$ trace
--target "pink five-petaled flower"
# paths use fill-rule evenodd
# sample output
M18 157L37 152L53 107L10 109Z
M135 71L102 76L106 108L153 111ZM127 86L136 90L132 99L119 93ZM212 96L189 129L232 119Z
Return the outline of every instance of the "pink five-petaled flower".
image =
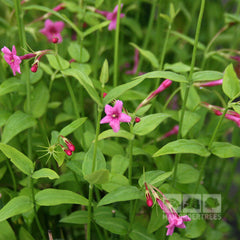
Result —
M21 60L19 56L17 56L17 54L15 46L13 44L12 49L12 53L7 47L3 47L1 50L4 54L4 58L6 61L10 66L12 70L14 75L16 75L16 71L17 72L21 74L20 67Z
M118 132L120 129L120 122L129 122L131 121L131 117L124 113L122 113L123 102L119 100L118 99L115 103L114 107L110 106L111 105L106 105L105 107L105 111L106 115L100 122L101 124L108 123L112 128L114 132Z
M56 42L61 43L62 41L61 31L62 31L64 27L64 22L61 21L53 22L49 19L48 18L45 22L45 24L44 28L39 31L47 37L49 42L58 43Z
M103 11L101 11L97 9L94 11L104 16L109 20L111 21L108 27L109 32L110 31L114 29L116 29L117 19L118 5L114 8L113 12ZM122 13L120 14L120 18L122 18L126 15ZM121 10L123 6L123 5L122 3L121 6Z

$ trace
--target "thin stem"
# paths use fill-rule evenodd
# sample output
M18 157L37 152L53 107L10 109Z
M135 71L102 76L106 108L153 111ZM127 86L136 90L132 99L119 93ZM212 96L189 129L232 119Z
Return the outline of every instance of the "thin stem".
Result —
M94 172L96 164L96 158L97 152L98 138L100 131L100 123L102 111L102 110L99 106L98 111L98 116L96 126L96 131L94 147L93 158L92 169L92 173ZM90 184L89 187L89 192L88 209L88 216L87 233L87 240L90 240L91 238L91 225L92 213L92 209L93 191L93 184Z
M17 192L17 188L16 179L11 166L8 159L7 160L7 166L11 176L13 184L14 192L16 193Z
M118 78L118 61L119 45L119 36L120 24L120 20L121 4L121 0L118 0L118 6L117 17L117 21L115 33L115 39L114 56L114 73L113 86L115 87L117 86Z
M23 16L20 1L18 0L14 0L14 4L16 13L16 17L18 25L18 33L20 41L20 44L23 49L26 49L27 44L26 43L26 37L23 20ZM25 78L26 84L26 112L29 114L31 114L31 86L29 72L29 67L28 62L25 62L24 67ZM27 143L28 149L28 156L31 160L32 156L32 132L30 128L28 131Z
M163 113L165 111L168 105L173 98L177 93L179 90L180 92L180 87L176 89L174 90L176 91L172 91L174 92L170 95L165 104L163 107Z
M177 140L181 138L181 131L182 129L184 116L186 108L186 105L190 89L193 83L192 75L193 73L195 64L197 47L199 38L201 25L202 21L203 14L204 12L205 0L202 0L201 2L201 6L199 15L198 19L197 28L195 36L194 46L192 56L191 67L190 72L188 78L188 82L187 87L185 91L185 95L184 98L183 103L180 120L179 123L179 131L177 136ZM175 161L173 172L173 186L175 183L176 177L178 164L180 161L180 156L179 158L177 154Z
M128 173L129 185L133 184L132 183L132 173L133 157L133 140L130 140L129 143L129 162ZM134 124L130 123L130 133L133 133L133 125Z
M207 146L208 149L210 149L216 137L218 131L221 125L225 115L227 113L228 107L226 107L218 122L218 123ZM207 161L208 158L206 156L203 161L201 166L199 175L196 186L194 193L197 193L198 190L200 185L201 181L204 171Z
M37 214L36 204L34 192L33 180L31 176L29 176L30 180L30 186L32 194L31 193L32 197L32 201L34 206L34 216L39 230L43 240L47 240L46 236L45 235L42 227Z
M141 48L145 49L147 48L150 38L151 32L152 34L152 30L154 19L155 14L156 12L156 8L157 2L158 1L154 0L152 4L151 12L150 14L147 30L147 32L144 40L143 47ZM143 61L143 57L141 55L140 57L140 61L138 67L138 71L136 72L139 72L142 66Z

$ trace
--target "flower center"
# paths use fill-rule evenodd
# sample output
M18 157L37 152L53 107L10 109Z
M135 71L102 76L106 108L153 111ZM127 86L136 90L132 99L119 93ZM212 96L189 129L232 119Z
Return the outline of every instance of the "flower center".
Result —
M49 32L52 34L54 34L58 32L55 27L50 27Z
M116 114L112 114L113 119L114 118L117 118L119 116Z

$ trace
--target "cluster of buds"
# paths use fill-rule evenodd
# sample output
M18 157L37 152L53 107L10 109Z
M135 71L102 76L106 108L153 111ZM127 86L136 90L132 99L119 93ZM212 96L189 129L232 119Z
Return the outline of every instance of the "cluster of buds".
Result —
M237 112L230 110L228 110L224 117L227 119L228 119L235 122L236 123L239 128L240 126L240 114L237 113ZM203 106L210 110L218 116L222 115L225 109L218 106L213 105L203 102L202 101L202 106Z
M190 217L186 215L184 216L179 216L178 214L169 201L161 191L155 187L149 184L144 183L145 185L146 191L145 193L147 201L147 205L150 207L152 207L153 203L148 187L149 187L153 196L155 200L155 202L157 202L160 207L165 213L169 222L169 224L165 227L168 229L166 235L172 235L174 231L175 227L182 228L186 228L184 222L189 221L191 221ZM161 197L159 195L160 193Z
M142 101L136 109L136 111L142 107L146 105L158 94L163 91L167 88L172 84L172 81L168 79L164 80L156 90L149 94L147 98Z
M60 136L66 145L66 147L62 146L64 145L59 144L63 151L69 156L70 156L73 154L71 153L75 151L75 147L70 140L65 137L61 135L60 134L59 138Z

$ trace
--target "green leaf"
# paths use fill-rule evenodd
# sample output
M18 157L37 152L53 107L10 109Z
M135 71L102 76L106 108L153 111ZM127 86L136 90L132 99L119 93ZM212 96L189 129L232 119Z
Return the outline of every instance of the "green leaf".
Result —
M141 54L151 63L153 67L157 69L159 67L159 63L158 60L155 55L151 52L150 51L141 49L140 47L133 43L130 43L130 45L139 50L140 54Z
M60 135L66 136L70 134L79 128L87 119L85 116L84 118L80 118L74 121L68 125L63 128L60 132Z
M168 63L164 64L164 70L170 70L174 72L181 73L189 72L191 68L190 66L185 64L181 62L176 62L178 63L170 64Z
M142 38L143 34L143 31L141 26L140 23L133 18L130 18L126 16L125 17L121 19L121 25L124 25L128 27L136 37L141 38Z
M194 73L193 72L192 80L196 82L197 81L209 81L218 80L223 78L223 74L222 72L214 71L199 71Z
M79 44L75 42L71 42L68 48L69 55L74 59L79 62L83 63L88 61L90 57L89 53L88 52L84 47L80 47L80 45Z
M204 232L207 226L205 220L201 219L196 219L198 220L193 219L190 221L185 223L186 227L184 230L181 230L184 232L184 236L192 239L195 238L199 238Z
M127 221L121 218L113 217L104 217L106 216L99 218L95 218L96 223L102 227L103 228L111 232L112 233L120 235L126 235L128 232L128 225L129 225Z
M185 137L191 128L200 120L201 116L196 113L188 111L185 111L184 116L184 118L182 128L182 137ZM181 110L179 113L179 116L181 116ZM180 120L180 117L179 118Z
M63 163L65 158L65 152L63 151L57 151L53 156L57 163L60 168Z
M102 198L98 204L98 206L102 206L108 204L116 202L133 200L136 199L144 199L144 194L139 189L134 186L123 186L109 193Z
M4 129L2 135L2 142L4 143L8 143L10 140L21 132L36 125L36 120L31 116L27 114L20 111L17 111L9 117L8 121L7 121Z
M240 147L233 145L227 142L214 142L212 145L210 150L212 153L220 158L227 158L236 157L240 157Z
M98 147L97 150L95 162L95 169L92 169L93 165L94 148L94 144L92 144L85 156L84 159L82 167L83 174L84 176L92 174L92 172L103 169L106 169L106 164L105 159L100 149Z
M177 182L183 184L187 184L192 183L197 181L199 176L199 171L194 168L191 166L187 164L180 164L182 163L178 164L176 179Z
M108 182L109 180L109 171L105 169L100 169L102 170L98 170L90 174L85 176L84 179L85 179L91 184L103 184Z
M13 92L17 91L21 85L22 86L23 86L23 82L16 78L9 78L8 80L3 82L0 86L0 96Z
M27 212L32 209L33 209L33 204L29 197L25 196L19 196L10 200L0 211L0 222L5 220L11 217Z
M86 211L76 211L67 216L62 218L59 222L63 223L78 224L84 224L88 223L88 212Z
M93 26L87 29L84 33L84 38L94 32L98 30L100 30L105 27L109 25L110 21L105 21L101 23Z
M109 78L109 68L107 59L106 58L103 64L100 76L100 81L104 87L104 84L108 82Z
M142 117L140 122L134 125L133 132L134 134L141 135L145 135L149 133L154 130L157 126L167 118L170 116L167 114L161 113L157 113L155 114L148 115L144 117Z
M173 233L169 238L169 240L188 240L190 239L181 236L177 233Z
M62 204L78 204L87 206L88 204L88 199L74 192L68 190L50 189L44 189L46 190L39 191L35 196L36 204L40 205L41 206L54 206Z
M158 186L161 182L162 183L168 178L172 175L172 171L166 172L159 170L153 170L155 171L150 171L143 173L143 175L139 178L138 183L141 188L143 186L145 182L149 184Z
M33 84L37 83L42 77L43 75L43 70L40 68L38 68L37 72L31 72L30 70L30 83ZM41 64L42 66L42 61Z
M143 79L141 80L148 78L162 78L169 79L173 81L180 82L187 82L186 78L185 77L185 76L169 71L152 71L154 72L149 72L140 76L139 76L134 79Z
M169 143L164 146L153 155L153 157L157 157L163 155L170 154L187 153L196 154L201 156L206 157L210 155L210 153L201 143L196 140L190 139L181 139Z
M235 111L240 114L240 105L234 104L232 104L232 106L234 110Z
M121 155L116 155L112 158L111 163L111 173L115 173L124 174L124 173L127 169L129 164L129 160L128 158Z
M15 234L9 223L7 221L4 221L0 222L0 240L5 240L7 239L12 240L16 240Z
M55 119L55 123L56 125L63 122L75 119L75 117L76 116L65 113L59 113L56 117Z
M46 168L42 168L42 169L36 171L32 174L32 178L36 179L43 178L55 179L59 178L59 176L56 172L51 169Z
M196 107L200 104L201 100L195 87L193 86L191 86L189 92L187 102L187 108L192 111L195 111ZM181 84L181 96L183 101L185 94L185 92L188 86L186 85L188 84L182 83Z
M137 224L135 223L132 228L132 230L129 235L129 237L133 240L156 240L155 236L147 231L147 229L143 227L142 226L141 224Z
M240 83L238 78L235 72L232 64L228 65L224 72L222 87L223 90L226 95L232 100L237 97L237 96L240 92Z
M0 149L11 161L19 170L28 175L29 175L33 172L34 168L34 165L32 161L26 156L22 153L11 146L1 143L0 144Z
M47 58L52 68L56 69L57 70L62 70L66 69L70 66L69 62L62 58L61 56L57 55L58 56L47 54L49 55L46 55Z
M25 228L21 227L19 233L19 240L34 240L34 239L31 235Z
M129 140L132 140L134 137L134 135L129 132L128 132L124 130L120 130L117 132L115 132L111 129L104 131L100 134L99 133L98 139L99 141L107 138L114 137L120 137L125 138Z
M11 113L2 109L0 113L0 127L4 126L8 119L11 115Z
M129 185L129 181L126 177L121 174L117 173L110 173L109 178L109 182L104 184L102 184L102 187L105 191L110 192L111 192L119 188L120 187L124 186L128 186Z
M71 62L71 68L76 69L77 69L82 72L86 75L89 76L92 71L91 66L91 65L83 63Z
M40 118L45 112L47 108L47 106L49 99L49 92L47 87L42 81L34 90L32 94L33 98L31 101L31 111L32 115L36 118Z
M171 31L171 35L172 34L180 38L185 41L194 46L195 41L194 39L187 36L179 32L175 31ZM199 42L198 43L197 48L201 50L205 50L206 46L205 48L205 45Z
M97 104L101 105L101 101L96 90L95 89L90 78L84 73L80 71L77 69L68 69L64 71L62 71L63 74L68 76L72 76L78 80L79 82L85 89L92 98Z
M2 179L5 174L7 170L7 166L4 166L0 168L0 181Z

